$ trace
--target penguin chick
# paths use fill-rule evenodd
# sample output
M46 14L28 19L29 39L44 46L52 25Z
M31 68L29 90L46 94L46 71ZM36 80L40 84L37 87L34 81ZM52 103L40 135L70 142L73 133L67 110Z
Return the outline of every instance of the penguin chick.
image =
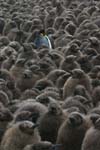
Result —
M62 146L62 148L60 149L65 150L80 150L81 148L82 142L84 138L86 132L89 127L84 116L81 114L77 112L72 112L74 113L71 113L62 125L59 130L56 143L59 144L63 145Z
M76 56L72 55L67 56L61 63L60 66L61 69L67 71L67 72L77 68L78 70L80 67L80 66L75 59L76 59Z
M1 145L1 149L4 150L22 150L25 146L29 144L33 144L38 142L40 141L40 137L38 132L36 128L37 126L37 124L35 124L29 121L22 121L24 122L19 122L15 124L11 127L7 129L2 140Z
M20 79L19 77L16 83L16 85L21 91L25 91L26 89L30 89L35 85L36 81L40 79L41 78L41 74L37 73L34 73L30 70L26 69L22 74L22 76L20 76Z
M19 107L15 113L16 117L18 113L19 114L21 112L26 111L31 112L32 116L32 120L33 122L37 122L41 116L43 116L47 111L47 107L42 104L38 102L33 102L35 101L31 102L29 100L29 102L25 100L25 101L19 104Z
M92 98L89 93L84 86L80 85L77 85L74 90L74 93L72 94L76 95L80 95L88 99L88 100L92 100L90 99Z
M64 85L63 90L63 97L64 99L69 96L71 96L75 88L78 84L83 85L90 94L92 89L91 82L91 81L88 75L86 74L85 73L83 70L79 69L75 69L73 70L72 71L72 76L68 78Z
M56 69L52 71L47 75L47 79L50 80L55 84L56 81L59 76L60 78L60 76L65 74L67 72L61 69Z
M1 68L4 69L10 70L10 69L12 66L13 64L14 66L15 60L16 59L14 55L11 55L10 57L3 62Z
M93 102L94 106L98 106L98 104L100 101L100 86L96 86L98 87L94 88L92 95Z
M17 78L20 77L24 70L24 66L26 61L25 59L19 59L17 60L16 60L15 64L11 67L10 72L11 74L14 78L15 80L19 79Z
M85 106L81 101L85 100L84 99L83 97L81 98L80 96L74 97L76 96L72 97L68 97L64 102L62 106L63 109L70 109L74 107L77 107L79 113L80 112L83 114L87 114L87 107L85 107Z
M0 110L0 143L5 132L9 122L13 120L13 115L8 108L5 108L1 107Z
M52 82L52 81L49 80L45 78L43 78L39 80L38 79L34 87L37 89L39 89L41 91L48 87L53 87L54 86Z
M90 128L87 132L83 141L82 148L82 150L95 150L93 149L98 150L100 149L100 117L99 120L98 118L96 122L94 122L94 126Z
M63 75L62 75L59 77L58 78L56 82L56 86L59 88L63 88L64 84L71 75L71 74L67 72Z
M8 96L4 91L0 90L0 102L5 106L7 106L10 101Z
M40 118L39 126L39 130L40 134L42 140L46 140L51 142L54 143L56 142L57 134L58 134L58 130L62 123L65 119L65 116L60 105L55 102L51 102L48 107L48 112L43 115L44 116Z

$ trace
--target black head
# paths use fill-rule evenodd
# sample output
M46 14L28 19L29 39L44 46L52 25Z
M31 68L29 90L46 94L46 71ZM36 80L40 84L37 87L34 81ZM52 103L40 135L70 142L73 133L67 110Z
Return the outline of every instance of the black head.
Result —
M26 60L27 59L22 58L24 59L20 59L16 60L15 64L18 66L23 66L25 64Z
M84 71L80 69L75 69L73 70L72 71L72 77L75 78L79 79L80 78L84 77Z
M39 124L35 124L30 121L23 121L19 123L19 127L20 131L26 134L30 135L34 134L34 130L38 125Z
M39 112L34 112L33 114L32 112L32 116L31 119L32 117L32 122L35 123L37 122L37 120L40 116Z
M98 119L97 120L94 125L94 127L99 130L100 130L100 118Z
M51 102L48 107L48 109L49 113L53 114L58 115L62 113L62 110L60 105L54 102Z
M0 121L2 122L6 122L14 120L13 119L13 115L10 111L10 110L6 108L1 110L0 111Z
M75 61L76 57L77 56L71 55L67 56L65 59L66 63L73 63Z
M93 113L92 115L91 113L90 119L95 126L96 121L99 119L100 119L100 115L95 113Z
M41 34L45 35L45 31L46 30L42 29L38 32Z
M70 114L68 118L68 125L73 128L81 126L83 123L83 117L80 113L76 112L74 112Z
M33 75L32 71L28 70L25 70L23 73L23 78L26 79L31 79Z

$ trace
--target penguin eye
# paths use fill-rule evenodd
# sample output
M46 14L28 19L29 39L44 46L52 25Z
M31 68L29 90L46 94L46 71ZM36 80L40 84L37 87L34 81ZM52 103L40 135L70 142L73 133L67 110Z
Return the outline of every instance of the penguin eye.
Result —
M82 117L80 116L76 116L77 121L77 125L81 125L83 121Z
M59 56L55 54L53 55L55 59L59 59Z

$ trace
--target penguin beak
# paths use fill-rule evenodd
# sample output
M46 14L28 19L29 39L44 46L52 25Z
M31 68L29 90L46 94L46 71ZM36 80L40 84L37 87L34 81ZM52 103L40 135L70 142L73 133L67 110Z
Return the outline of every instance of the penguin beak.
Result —
M31 127L34 129L39 126L39 124L35 124Z
M24 78L30 79L32 77L31 74L25 73L23 75Z
M72 75L72 71L68 71L69 74Z
M96 114L95 114L91 116L90 119L93 123L94 125L95 123L100 117L100 115Z
M33 113L31 117L31 121L35 123L36 123L37 119L38 119L39 115L38 113Z
M89 104L93 102L90 100L83 102L83 104Z
M74 117L70 117L69 119L69 123L73 125L75 124L75 118Z

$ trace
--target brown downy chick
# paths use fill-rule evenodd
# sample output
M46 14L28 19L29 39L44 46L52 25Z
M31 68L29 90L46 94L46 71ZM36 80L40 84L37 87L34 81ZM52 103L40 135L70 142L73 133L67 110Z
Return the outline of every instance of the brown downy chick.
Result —
M72 71L74 69L79 69L80 67L80 66L75 59L76 59L76 56L72 55L67 56L62 62L61 61L60 68L63 70L68 71Z
M95 121L94 122L93 128L92 126L87 132L83 141L82 148L82 150L99 150L100 148L100 118L98 119Z
M62 145L61 150L80 150L81 148L82 142L84 138L86 132L89 127L87 122L84 116L81 114L77 112L74 112L70 114L66 120L62 125L59 130L57 139L56 143L59 144L61 144Z
M10 72L11 74L14 78L15 80L19 79L17 78L20 77L24 70L24 65L26 61L25 59L19 59L17 60L16 60L15 64L11 67Z
M23 122L19 122L15 124L6 130L6 131L3 137L1 144L1 149L4 150L22 150L26 145L31 144L38 143L40 141L40 137L37 128L36 130L37 124L35 124L29 121L21 121Z
M56 142L57 134L58 134L58 130L61 125L65 119L65 116L60 105L55 102L51 102L48 107L48 112L43 115L45 116L41 117L39 124L39 130L41 137L42 140L46 140L51 142L54 143Z
M63 97L64 99L69 96L71 96L75 88L78 84L83 85L90 94L92 89L91 81L89 77L83 70L79 69L75 69L73 70L72 71L72 76L68 78L68 79L65 83L63 89Z

